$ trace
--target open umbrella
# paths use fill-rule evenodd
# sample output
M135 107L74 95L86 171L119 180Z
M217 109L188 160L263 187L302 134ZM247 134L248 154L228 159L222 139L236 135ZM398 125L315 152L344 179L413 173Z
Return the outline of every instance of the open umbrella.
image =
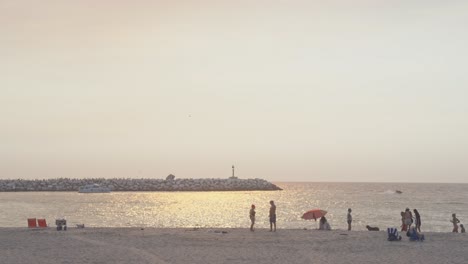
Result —
M314 210L310 210L306 212L305 212L301 218L307 220L313 219L316 220L317 218L321 218L321 217L326 215L327 211L319 209L312 209Z

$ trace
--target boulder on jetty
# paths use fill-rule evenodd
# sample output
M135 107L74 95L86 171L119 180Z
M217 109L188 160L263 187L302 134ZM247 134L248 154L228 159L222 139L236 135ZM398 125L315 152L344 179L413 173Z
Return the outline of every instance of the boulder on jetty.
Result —
M90 184L98 184L101 186L110 188L113 191L233 191L266 190L283 190L274 184L262 179L257 178L253 179L244 179L234 178L222 179L216 178L188 179L176 178L171 174L164 179L153 179L113 178L109 179L101 178L90 178L80 179L64 178L52 179L34 180L16 179L0 180L0 192L46 191L77 191L82 186Z

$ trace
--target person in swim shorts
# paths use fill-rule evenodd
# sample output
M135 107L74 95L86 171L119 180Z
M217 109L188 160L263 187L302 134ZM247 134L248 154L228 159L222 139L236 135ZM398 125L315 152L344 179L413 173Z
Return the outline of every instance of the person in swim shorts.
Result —
M410 230L412 223L413 223L412 214L409 208L406 208L404 215L405 221L405 225L407 226L407 230Z
M460 223L459 219L457 218L455 213L452 214L452 218L451 222L453 223L453 228L452 232L458 233L458 223Z
M271 200L270 203L269 217L270 225L270 231L276 232L276 205L275 205L273 200Z

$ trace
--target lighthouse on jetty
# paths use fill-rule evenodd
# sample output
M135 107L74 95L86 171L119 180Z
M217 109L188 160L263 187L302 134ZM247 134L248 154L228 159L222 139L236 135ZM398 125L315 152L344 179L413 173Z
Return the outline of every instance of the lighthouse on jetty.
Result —
M232 165L232 176L228 178L233 179L237 179L237 177L235 175L235 167L236 166Z

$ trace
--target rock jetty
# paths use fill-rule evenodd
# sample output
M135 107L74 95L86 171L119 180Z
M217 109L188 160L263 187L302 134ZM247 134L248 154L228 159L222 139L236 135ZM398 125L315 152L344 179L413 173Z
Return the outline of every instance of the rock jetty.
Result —
M178 178L176 180L174 175L170 175L165 179L153 179L111 178L113 179L97 178L79 179L65 178L36 180L14 179L0 180L0 192L15 192L38 191L77 191L82 186L89 184L98 184L104 187L108 187L113 191L239 191L262 190L282 190L278 186L263 179L239 179L236 177L231 177L227 179L198 179L186 178L188 179Z

